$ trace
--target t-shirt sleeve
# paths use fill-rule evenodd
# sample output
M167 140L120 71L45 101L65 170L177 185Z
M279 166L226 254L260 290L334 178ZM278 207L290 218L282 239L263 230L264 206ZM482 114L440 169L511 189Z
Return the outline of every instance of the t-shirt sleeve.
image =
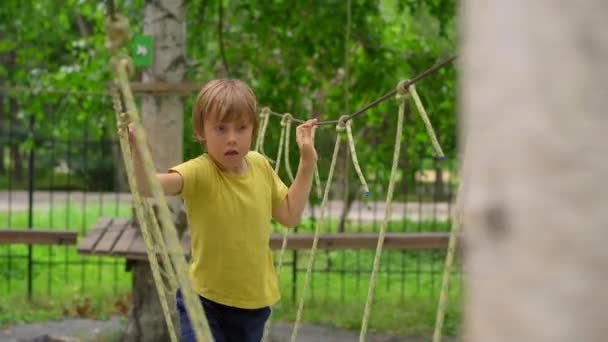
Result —
M273 208L286 198L288 192L288 188L283 182L275 171L271 167L270 169L272 176L272 202Z
M179 194L184 198L188 198L198 191L210 191L211 177L212 176L211 169L211 165L204 158L200 157L185 162L169 169L168 172L174 172L179 173L182 177L183 184L181 193Z
M289 192L289 189L274 170L264 155L258 154L258 158L262 159L266 168L270 174L270 186L272 189L272 206L274 207L276 206L287 197L287 192Z
M264 164L264 167L269 175L271 190L271 195L272 203L273 207L285 199L288 193L288 188L280 178L274 170L268 160L262 154L255 152L255 156L260 162Z

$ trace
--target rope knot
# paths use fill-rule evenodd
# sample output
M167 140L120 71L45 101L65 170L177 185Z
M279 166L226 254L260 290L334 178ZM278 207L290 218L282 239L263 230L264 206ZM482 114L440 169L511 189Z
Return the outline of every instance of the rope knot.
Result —
M263 118L267 117L268 116L269 116L270 111L269 107L263 107L260 113L260 117Z
M350 119L350 116L348 115L342 115L338 120L337 127L336 125L336 130L339 132L344 132L348 123Z
M286 113L282 116L281 125L282 126L286 126L291 120L292 122L293 117L290 113Z
M118 114L119 122L119 128L124 129L126 129L128 126L131 120L129 114L126 112L122 112Z
M118 70L121 64L125 64L128 76L133 76L135 71L135 69L133 61L130 56L120 53L118 53L110 58L110 62L114 70Z
M128 18L119 14L115 14L115 20L110 17L109 16L105 18L106 40L105 44L106 48L115 53L122 47L126 44L129 38L129 23Z
M409 95L409 91L406 87L407 80L403 80L399 82L396 88L396 94L397 92L396 98L399 99L405 99ZM413 84L409 86L413 88Z

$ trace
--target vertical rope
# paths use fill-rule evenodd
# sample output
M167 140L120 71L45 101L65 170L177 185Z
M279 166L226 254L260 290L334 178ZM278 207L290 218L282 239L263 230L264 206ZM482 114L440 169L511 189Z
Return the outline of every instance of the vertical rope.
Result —
M457 245L457 240L459 236L462 225L463 216L462 199L463 184L461 180L457 194L456 203L452 217L452 229L450 235L448 248L446 257L441 289L436 318L436 320L433 337L433 342L440 342L448 298L450 277L453 267L453 262Z
M395 144L391 170L385 205L384 219L380 228L379 236L372 271L370 278L370 284L368 290L368 294L363 316L359 340L361 342L365 341L373 298L377 274L381 258L386 229L389 220L390 220L392 208L392 200L400 151L403 125L403 121L405 110L406 94L402 89L398 88L397 98L399 102L399 108Z
M290 140L290 136L292 120L292 115L287 113L288 114L284 114L285 126L284 128L285 132L285 139L284 144L285 152L284 150L285 156L285 163L287 174L292 184L294 182L294 178L290 163L289 156Z
M423 121L430 139L436 155L439 159L444 160L445 158L444 154L438 141L430 121L426 112L418 95L414 83L408 87L408 91L411 95L417 108L417 110ZM404 88L405 81L401 81L398 87L400 88Z
M337 136L330 167L327 181L325 187L323 197L320 208L320 216L315 225L315 230L311 249L308 262L307 271L304 281L302 292L299 303L295 321L291 337L291 342L295 342L301 321L304 303L306 296L309 284L317 247L320 230L320 226L324 219L326 206L336 163L340 146L341 139L340 135L345 129L345 122L341 121L337 126L338 135Z
M168 270L168 274L173 276L168 278L170 287L174 292L178 286L175 274L175 270L169 256L164 239L162 231L155 216L153 209L150 203L145 199L143 199L144 211L148 217L148 221L152 227L150 230L153 238L157 247L163 263Z
M317 199L320 203L322 200L322 191L319 172L318 165L315 168L314 179L317 198ZM315 138L317 126L313 126L312 131L312 136L311 138L313 146L315 145Z
M351 126L352 120L349 120L346 125L346 130L349 143L350 150L353 164L366 196L369 196L370 194L369 188L362 171L357 157L354 140L352 133L352 129Z
M258 132L257 138L256 140L255 151L259 152L265 155L263 147L268 123L270 115L269 113L269 109L268 107L264 107L261 112L260 114L261 122L260 129Z
M281 131L279 140L279 144L278 148L277 157L275 163L274 170L277 174L279 172L281 163L282 153L284 148L283 145L285 142L285 123L286 125L285 119L286 119L285 115L284 115L281 121Z

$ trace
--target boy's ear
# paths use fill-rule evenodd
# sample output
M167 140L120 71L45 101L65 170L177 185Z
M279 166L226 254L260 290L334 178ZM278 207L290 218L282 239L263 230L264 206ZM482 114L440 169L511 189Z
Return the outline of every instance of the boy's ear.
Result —
M205 138L204 133L197 133L199 132L195 133L196 139L200 142L202 143L205 142L206 139Z

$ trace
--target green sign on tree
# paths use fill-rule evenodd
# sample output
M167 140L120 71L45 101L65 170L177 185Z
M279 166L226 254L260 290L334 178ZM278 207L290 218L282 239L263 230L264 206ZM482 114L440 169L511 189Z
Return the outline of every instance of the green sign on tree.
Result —
M153 37L148 35L139 35L134 37L132 41L131 50L131 55L133 59L135 67L144 67L152 65L152 55L153 41Z

